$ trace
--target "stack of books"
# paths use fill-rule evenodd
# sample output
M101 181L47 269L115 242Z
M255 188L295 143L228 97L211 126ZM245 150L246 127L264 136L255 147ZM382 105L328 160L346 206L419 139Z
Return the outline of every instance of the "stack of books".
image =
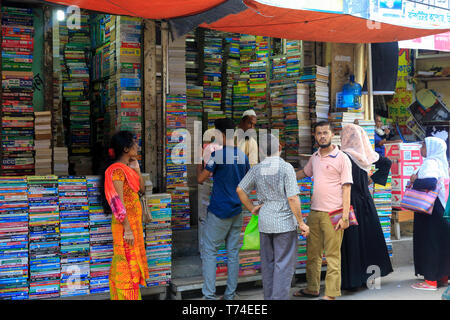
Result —
M322 121L328 120L328 116L330 107L329 100L329 90L328 86L329 80L329 71L328 67L323 67L315 65L313 66L308 66L303 68L303 72L300 78L300 82L309 84L309 90L310 94L309 98L310 104L311 120L313 124Z
M254 60L249 63L249 86L250 108L254 109L257 115L257 120L258 128L268 129L269 125L269 116L267 108L268 97L267 94L267 75L268 53L268 37L256 36L255 43L255 49Z
M204 59L203 82L203 91L204 95L203 106L204 111L221 111L222 89L222 70L223 58L222 37L220 33L212 30L205 30L204 41Z
M89 254L89 208L87 194L86 178L82 176L60 176L58 180L59 210L60 208L61 264L61 296L73 296L89 294L89 284L90 268L89 263L90 259Z
M51 123L51 111L46 111L42 112L34 112L35 118L35 175L47 175L52 173L52 157L51 140L52 136Z
M146 200L152 215L152 221L144 225L145 231L145 239L147 259L149 270L149 281L147 282L148 286L155 286L168 285L171 278L171 266L172 240L171 217L172 212L171 205L171 194L146 194Z
M309 106L309 86L305 84L299 83L297 85L297 119L299 123L299 147L298 152L301 154L311 154L312 150L313 141L312 132L312 124L310 119Z
M34 42L33 9L25 8L17 8L2 6L2 59L1 63L2 71L2 93L1 146L2 151L1 176L34 175L33 140L34 129L33 106L33 76L32 67Z
M373 184L370 186L371 192L373 196L375 205L382 229L389 255L392 257L392 253L391 226L392 204L392 190L391 177L389 174L388 180L385 186L377 184Z
M108 88L117 92L116 96L117 102L117 126L115 130L128 130L134 133L138 147L138 159L142 167L142 116L141 111L142 107L141 94L141 81L142 77L141 54L142 56L141 48L142 18L119 16L116 19L116 42L115 46L116 52L117 68L115 76L111 77L116 82ZM109 103L115 104L113 100Z
M186 97L182 96L168 95L166 101L166 124L167 128L166 137L166 171L167 169L166 182L167 192L171 194L172 198L172 229L190 229L190 223L189 188L187 178L187 155L181 152L187 148L186 141L187 130L186 129Z
M308 177L297 181L299 188L300 192L299 196L301 204L301 212L305 222L310 212L312 184L312 179ZM306 242L306 238L299 233L298 236L298 252L296 268L298 269L302 268L306 268L307 254Z
M259 273L261 268L260 263L261 263L260 254L259 250L241 250L239 253L239 276L245 276L254 275ZM240 248L243 243L243 238L245 230L251 218L252 214L242 205L243 225L241 230L240 239ZM250 200L252 201L254 205L258 205L256 194L256 190L253 190L249 195Z
M240 70L240 34L225 34L225 44L224 53L225 69L226 77L224 80L223 84L225 92L224 103L225 101L225 111L226 117L232 119L233 117L233 88L235 80L239 78Z
M60 223L58 193L58 178L55 176L27 176L28 190L29 214L29 232L30 242L29 246L30 266L30 299L53 298L60 296L60 275L61 271L60 266Z
M70 122L69 131L69 160L77 174L90 174L92 169L91 146L91 116L89 95L90 81L90 74L88 66L90 59L90 52L91 44L89 26L89 14L82 13L80 16L80 28L71 29L64 25L64 30L67 34L67 42L62 47L62 80L63 96L65 101L64 104L67 108L63 108Z
M68 149L65 147L54 147L53 150L53 173L58 176L61 175L68 175L68 170L69 166L68 161Z
M329 114L329 120L332 124L334 128L334 135L332 140L332 144L340 146L341 145L341 141L340 136L342 129L345 124L354 124L356 120L359 124L360 121L363 122L363 115L362 113L358 113L346 112L338 111L340 112L333 112Z
M27 184L25 179L20 177L0 177L0 266L0 300L7 299L17 300L22 299L28 299L29 294L28 283L28 273L29 261L28 248L29 244L28 231L28 214L27 191Z
M110 267L113 255L113 241L111 227L111 223L112 215L105 213L102 204L102 196L103 190L100 176L86 176L89 208L89 230L90 238L89 242L90 246L90 279L89 286L91 294L105 292L109 292L109 275Z
M237 125L242 118L243 113L248 109L250 101L249 90L248 83L247 85L248 79L238 79L234 81L233 90L232 97L233 95L233 119Z

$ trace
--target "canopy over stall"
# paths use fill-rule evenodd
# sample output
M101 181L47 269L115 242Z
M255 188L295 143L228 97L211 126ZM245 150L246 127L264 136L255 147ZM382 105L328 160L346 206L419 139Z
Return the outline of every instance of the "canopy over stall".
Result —
M434 4L435 1L411 1L407 0L387 1L382 0L374 1L327 0L321 1L301 0L175 0L67 0L48 0L48 2L66 5L76 5L82 8L114 14L137 16L150 19L172 19L171 28L175 37L188 31L186 25L192 28L198 26L228 32L259 35L289 39L300 39L310 41L356 43L390 42L417 38L450 31L450 0L442 0L439 7Z

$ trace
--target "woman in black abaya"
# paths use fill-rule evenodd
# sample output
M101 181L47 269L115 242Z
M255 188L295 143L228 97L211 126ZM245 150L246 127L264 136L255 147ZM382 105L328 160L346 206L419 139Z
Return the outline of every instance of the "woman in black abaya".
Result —
M434 190L438 186L438 196L434 203L432 214L428 215L423 213L415 212L414 220L413 246L415 274L420 275L424 277L424 281L412 285L412 288L422 290L436 290L440 286L447 286L450 273L450 222L444 218L444 213L447 203L447 196L444 183L444 180L449 178L448 167L448 163L446 153L447 147L445 141L436 137L426 137L421 149L421 154L425 159L418 172L411 177L411 183L413 183L413 189L420 190Z
M374 271L380 271L378 275L382 277L387 275L393 271L382 229L372 196L369 191L368 186L368 173L372 164L379 159L379 155L373 150L366 132L359 126L352 124L344 125L341 135L341 148L349 157L352 163L352 168L353 184L351 190L351 205L353 206L358 223L358 226L351 226L345 230L341 250L341 271L342 277L341 288L344 290L353 290L365 286L369 277L374 275Z

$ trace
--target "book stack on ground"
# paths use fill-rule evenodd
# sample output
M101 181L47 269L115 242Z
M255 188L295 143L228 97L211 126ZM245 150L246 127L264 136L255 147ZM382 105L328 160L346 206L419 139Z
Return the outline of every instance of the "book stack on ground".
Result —
M58 196L58 178L55 176L27 176L28 190L29 213L30 261L30 299L53 298L60 296L60 234L59 230L60 224Z
M189 188L187 178L187 154L181 152L187 148L186 141L187 130L186 129L186 96L168 95L166 101L166 124L167 128L166 137L166 172L167 170L166 182L167 192L171 194L172 198L172 229L190 229L190 223Z
M86 178L83 176L59 176L58 183L59 205L61 222L60 226L61 244L61 296L73 296L89 294L89 284L90 268L89 263L90 259L89 254L89 207L88 203Z
M392 191L391 176L389 175L386 185L384 186L378 184L374 184L370 185L371 192L373 196L374 202L380 222L388 250L389 256L393 257L392 256L393 251L392 251L391 228L392 202Z
M68 170L69 166L68 159L68 151L67 147L54 147L53 150L53 168L54 172L53 173L58 176L61 175L68 175Z
M2 161L1 166L1 175L6 176L34 175L33 142L34 127L33 108L33 74L32 70L34 41L33 8L17 8L2 6L2 15L1 19L2 27L2 59L1 63L2 71L2 93L1 144Z
M28 257L28 214L27 191L27 184L25 179L20 177L0 177L0 280L0 300L7 299L19 300L20 299L28 299L29 294L28 283L28 266L29 262Z
M311 200L312 179L308 177L297 181L299 188L300 194L299 194L301 205L301 213L305 222L310 212ZM296 268L298 269L306 267L307 256L306 245L306 238L299 233L298 234L298 252Z
M155 286L168 285L171 278L171 266L172 240L171 217L172 212L171 205L171 194L146 194L146 200L152 215L152 219L150 223L145 224L145 239L147 259L149 270L149 281L147 281L148 286Z
M203 94L204 92L203 109L206 111L221 111L222 87L222 68L223 58L222 37L220 33L212 30L205 30L204 41L204 59L203 82Z
M102 205L102 199L101 176L86 176L88 195L89 211L90 257L90 280L89 285L91 294L105 292L109 292L109 274L113 253L113 241L111 227L111 221L112 217L111 213L106 214Z
M51 111L44 111L42 112L35 112L35 143L34 141L35 149L35 175L47 175L52 173L52 156L51 141L52 137L51 122Z
M239 276L247 276L256 274L260 272L260 262L261 264L260 254L259 250L239 250ZM243 239L245 230L252 216L251 212L247 210L243 205L242 207L243 223L240 235L240 243L239 247L241 247L243 243ZM256 194L256 190L253 190L249 195L250 200L252 201L254 205L258 205Z

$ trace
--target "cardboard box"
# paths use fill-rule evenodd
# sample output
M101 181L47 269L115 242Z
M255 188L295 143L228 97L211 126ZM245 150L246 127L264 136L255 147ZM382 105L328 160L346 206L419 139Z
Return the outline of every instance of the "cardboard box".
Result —
M393 175L391 184L392 188L392 191L398 191L402 193L403 193L406 187L406 186L410 180L410 176L394 176Z
M422 163L423 161L420 151L421 145L416 143L395 143L391 144L387 143L389 144L385 144L386 156L393 161L393 160L397 160L398 163L404 163L408 162L415 163Z

